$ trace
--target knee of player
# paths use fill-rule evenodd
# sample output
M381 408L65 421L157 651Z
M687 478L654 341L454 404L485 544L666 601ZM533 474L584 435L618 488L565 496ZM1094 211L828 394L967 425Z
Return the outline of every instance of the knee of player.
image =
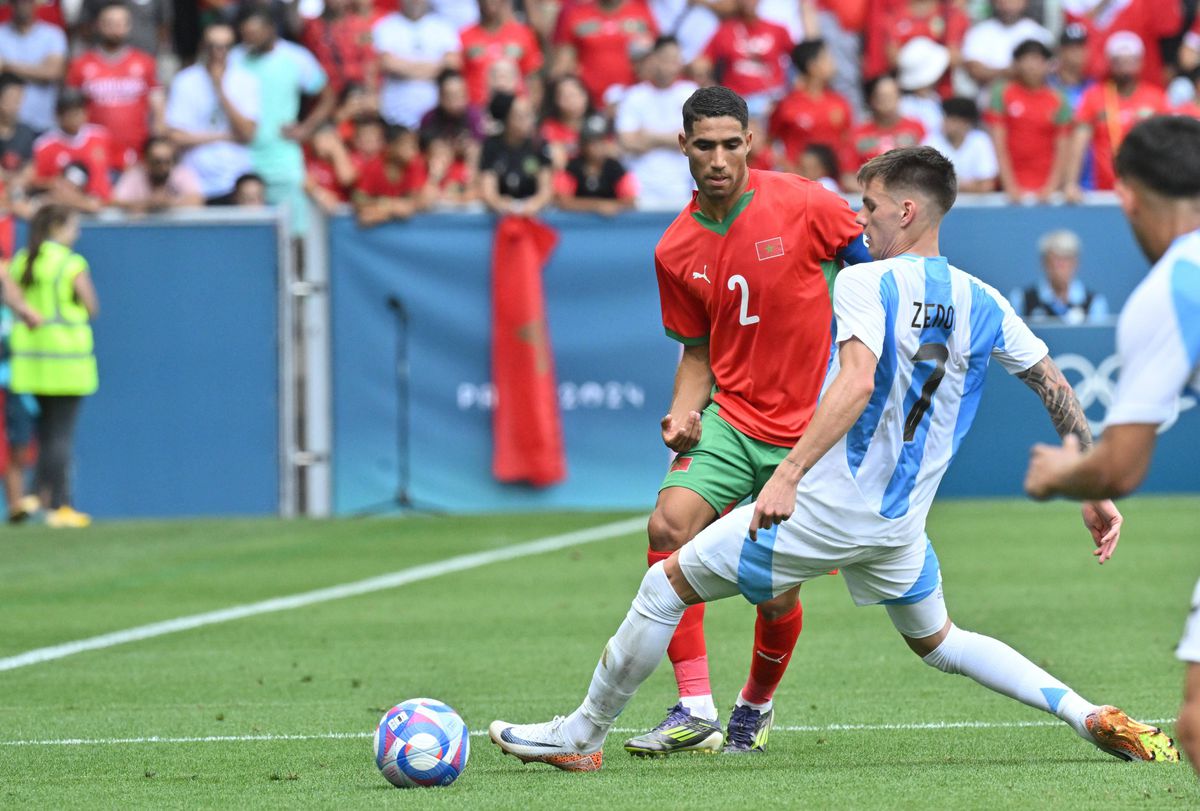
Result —
M668 552L677 550L689 541L688 529L684 522L673 520L669 514L661 508L656 508L650 517L647 529L650 548L658 552Z
M756 606L759 614L766 622L773 622L787 616L796 610L799 600L798 591L790 590Z

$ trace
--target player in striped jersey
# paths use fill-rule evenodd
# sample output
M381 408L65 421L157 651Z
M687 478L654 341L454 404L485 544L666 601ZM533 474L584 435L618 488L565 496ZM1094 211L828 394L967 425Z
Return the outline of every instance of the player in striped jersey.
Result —
M1117 158L1118 192L1123 209L1146 256L1155 265L1124 305L1116 333L1121 370L1115 399L1109 410L1102 439L1086 455L1069 436L1061 449L1041 445L1034 449L1025 489L1036 499L1062 495L1075 498L1113 498L1134 491L1147 473L1160 425L1176 417L1182 392L1200 396L1200 122L1193 118L1160 116L1138 124L1123 141ZM1177 657L1188 663L1184 702L1175 730L1194 767L1200 772L1200 586L1198 582L1184 636L1177 649Z
M968 676L992 690L1059 717L1088 742L1122 759L1179 760L1172 741L1157 728L1139 723L1115 707L1094 705L1001 641L955 627L946 612L937 557L925 532L925 519L941 478L975 415L990 357L1037 391L1060 435L1074 434L1090 445L1086 419L1071 389L1046 350L998 292L939 256L938 225L955 200L957 184L952 164L931 147L896 149L869 162L859 172L864 204L858 215L876 261L842 270L834 289L838 352L812 422L754 502L723 517L646 575L626 619L606 646L583 704L569 716L545 724L515 725L496 720L489 735L506 753L570 770L595 770L606 733L639 685L659 663L672 632L687 605L741 594L756 604L838 567L858 605L883 605L910 648L935 669ZM1104 562L1119 540L1121 515L1109 500L1086 503L1083 516Z

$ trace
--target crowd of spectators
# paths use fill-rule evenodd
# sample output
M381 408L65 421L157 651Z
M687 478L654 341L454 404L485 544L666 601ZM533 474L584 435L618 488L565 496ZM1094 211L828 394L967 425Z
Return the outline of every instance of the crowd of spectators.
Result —
M535 213L547 205L609 214L632 206L675 208L686 202L693 185L677 143L681 102L699 85L722 83L746 97L755 134L752 165L799 173L842 192L853 192L859 164L895 146L929 143L955 161L963 193L1001 192L1015 201L1078 200L1086 190L1113 188L1112 153L1134 122L1161 111L1200 116L1200 21L1185 0L453 0L201 0L196 57L180 68L169 0L14 0L0 8L0 179L7 208L18 213L41 198L91 213L112 205L137 215L181 206L287 204L300 230L310 201L325 210L351 203L364 226L404 217L432 206L482 205L497 212Z

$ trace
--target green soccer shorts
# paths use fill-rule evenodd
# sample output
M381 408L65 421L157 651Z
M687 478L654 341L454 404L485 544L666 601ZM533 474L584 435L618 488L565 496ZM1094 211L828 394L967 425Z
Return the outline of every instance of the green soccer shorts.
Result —
M679 455L672 464L660 488L680 487L695 491L720 515L747 498L756 496L791 449L777 446L752 438L740 432L719 415L719 408L714 402L703 411L701 439L695 447Z

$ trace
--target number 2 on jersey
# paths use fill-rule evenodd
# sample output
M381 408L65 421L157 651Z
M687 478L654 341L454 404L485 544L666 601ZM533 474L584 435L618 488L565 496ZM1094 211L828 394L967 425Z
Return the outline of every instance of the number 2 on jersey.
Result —
M945 374L945 364L949 356L948 348L943 344L935 343L927 343L920 346L912 358L914 364L920 362L935 362L935 367L925 382L919 397L910 410L905 420L904 442L913 442L916 430L931 405L932 399Z
M743 326L752 325L758 323L760 319L758 315L749 316L749 289L747 281L742 275L738 274L729 278L727 287L731 291L736 289L740 289L741 296L739 318L739 324Z

